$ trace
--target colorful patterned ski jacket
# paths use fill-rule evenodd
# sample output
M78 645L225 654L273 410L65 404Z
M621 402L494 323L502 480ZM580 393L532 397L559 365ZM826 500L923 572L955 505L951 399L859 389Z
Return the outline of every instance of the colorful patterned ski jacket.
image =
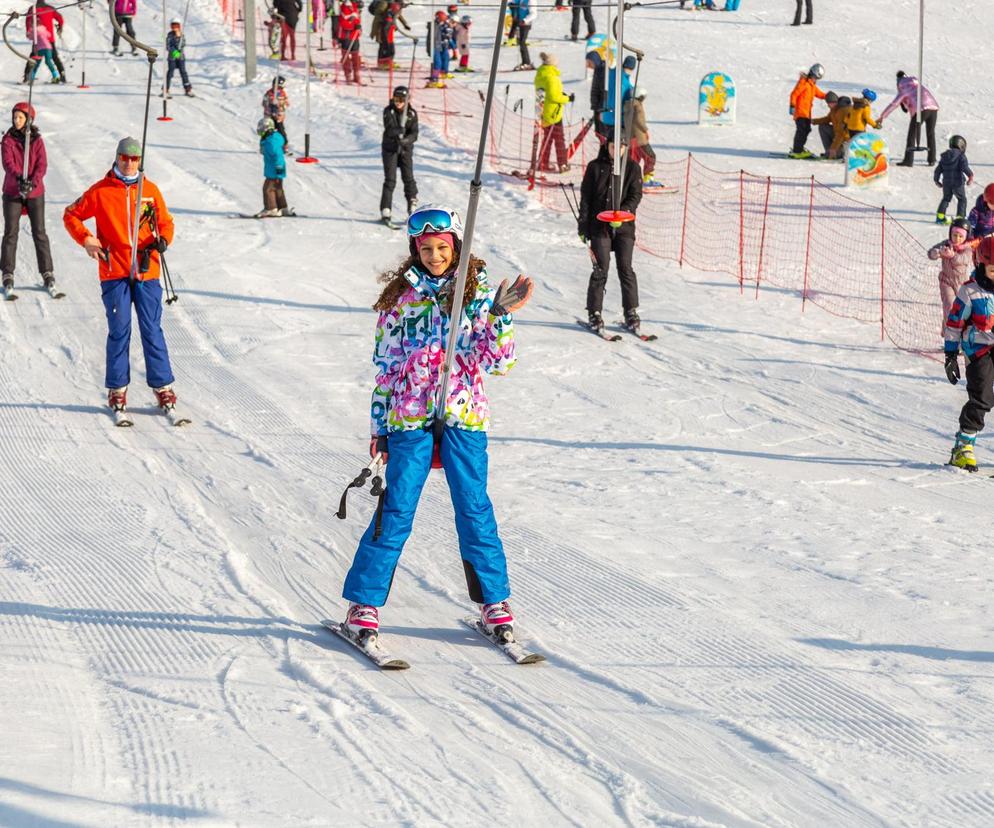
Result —
M378 436L392 432L423 429L434 422L437 390L440 384L450 319L440 308L440 291L454 283L454 279L434 279L415 265L404 274L411 287L402 294L394 308L380 314L376 328L373 360L377 373L371 403L371 433ZM489 403L483 385L483 374L505 375L516 362L513 323L510 315L495 317L490 313L495 290L488 285L486 270L480 270L476 295L464 309L448 393L445 415L445 425L471 431L486 431L489 426Z
M994 284L978 269L974 271L973 278L961 286L948 316L944 335L946 352L957 353L962 343L963 352L971 359L982 356L994 349Z

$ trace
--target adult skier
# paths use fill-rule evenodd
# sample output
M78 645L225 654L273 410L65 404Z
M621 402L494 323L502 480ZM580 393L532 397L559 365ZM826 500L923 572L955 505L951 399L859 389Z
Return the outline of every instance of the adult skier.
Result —
M542 104L541 119L541 150L537 168L543 171L563 173L569 170L569 166L562 122L565 106L574 101L574 93L564 93L557 57L551 53L541 52L540 57L542 63L535 75L534 84L537 93L541 93ZM556 164L553 168L549 163L551 151L554 145L556 153Z
M145 176L142 185L142 202L138 227L134 228L141 156L141 143L128 136L118 143L112 169L64 210L64 224L68 232L90 257L97 261L108 326L105 384L108 390L108 404L114 411L119 424L131 425L125 413L130 375L129 348L131 333L131 305L135 308L141 337L147 380L162 411L172 416L177 398L172 386L174 378L161 325L163 291L159 281L161 256L173 239L174 223L159 188ZM132 241L137 233L138 257L133 268ZM95 230L91 232L83 222L95 219Z
M596 26L592 12L592 0L571 0L572 10L571 32L570 39L574 42L578 40L581 14L582 14L587 30L586 40L596 34Z
M606 223L596 218L600 212L614 209L614 188L613 163L615 148L614 142L609 140L601 146L599 153L588 165L582 181L578 220L578 233L584 244L588 244L594 266L589 280L586 306L588 311L590 328L599 334L604 328L602 309L611 254L613 250L621 288L625 327L638 335L640 326L637 277L631 265L636 236L635 221ZM642 197L642 173L637 163L623 164L624 171L620 195L620 210L635 214ZM628 146L622 141L621 150L623 156Z
M295 33L302 7L302 0L274 0L275 9L283 17L280 44L280 61L295 60ZM289 41L289 53L286 47Z
M509 603L510 589L505 557L487 487L487 437L489 408L483 385L484 374L506 374L516 362L513 315L530 300L532 281L520 275L510 287L505 279L497 289L489 285L485 262L475 256L470 259L461 326L447 399L441 412L435 409L451 317L452 291L462 247L462 224L456 211L424 205L408 218L409 257L379 278L385 286L373 309L380 311L374 339L375 388L372 393L370 455L386 462L386 488L379 534L375 517L360 541L343 587L343 597L350 602L343 628L361 647L379 633L378 608L386 604L398 560L410 534L420 494L431 468L434 445L433 423L438 416L445 420L439 452L453 504L460 551L471 599L480 605L481 625L492 635L511 634L514 620Z
M956 385L961 377L958 361L958 353L961 343L966 357L966 375L968 400L961 410L957 434L949 463L970 472L977 470L974 448L978 432L983 429L986 415L994 405L994 333L991 329L991 313L990 308L994 307L994 237L986 237L977 246L977 265L970 280L960 287L946 322L945 337L945 373L950 383Z
M45 287L52 295L56 296L53 261L45 224L44 176L47 170L47 155L44 141L34 121L36 113L34 107L25 102L18 102L12 108L12 125L4 135L0 144L4 173L2 201L3 205L4 230L0 258L0 267L6 299L13 298L14 275L21 213L26 212L30 223L38 267ZM30 133L27 171L25 175L24 158L26 133Z
M418 191L413 168L413 145L418 140L419 125L417 112L409 102L409 89L405 86L398 86L393 90L391 102L383 110L384 127L381 146L384 177L380 205L381 219L388 225L392 225L392 201L399 167L403 183L408 215L412 214L417 204Z
M917 122L919 85L921 91L922 119L927 145L927 165L931 166L935 165L937 149L935 131L939 107L933 94L916 77L907 75L902 70L896 73L897 87L897 95L881 114L879 120L881 128L886 117L899 106L910 115L904 158L895 166L913 167L914 157L913 151L917 144Z
M114 13L119 26L123 28L131 38L135 39L135 32L132 21L137 12L137 0L115 0ZM115 27L112 39L112 54L119 56L122 54L119 48L120 36ZM137 50L131 46L131 54L136 56Z
M64 66L58 53L57 37L61 35L64 24L64 19L60 12L49 4L46 0L39 0L25 12L27 38L32 41L33 55L46 60L54 68L58 81L54 77L52 82L66 83L66 76ZM27 62L24 71L23 82L27 83L41 61L33 59Z

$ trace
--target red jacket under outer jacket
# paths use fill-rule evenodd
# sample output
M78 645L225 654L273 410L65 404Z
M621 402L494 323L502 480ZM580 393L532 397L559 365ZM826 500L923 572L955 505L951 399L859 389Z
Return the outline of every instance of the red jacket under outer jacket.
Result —
M19 185L19 177L23 175L24 169L23 163L24 157L23 132L11 128L4 135L0 144L0 153L4 170L4 177L2 190L3 196L10 198L20 198ZM34 185L27 198L37 198L44 194L44 177L47 171L47 156L44 142L36 128L33 128L29 151L29 160L27 177Z
M89 235L95 235L104 249L109 251L108 261L99 260L100 281L106 281L130 277L132 233L138 184L125 184L112 170L64 210L64 225L71 236L81 245ZM171 243L174 231L173 220L156 185L145 177L142 196L143 205L138 237L138 250L146 249L154 240L151 214L153 207L159 236ZM159 278L159 253L152 251L148 272L135 274L139 280L153 280ZM95 218L96 232L91 234L83 222Z

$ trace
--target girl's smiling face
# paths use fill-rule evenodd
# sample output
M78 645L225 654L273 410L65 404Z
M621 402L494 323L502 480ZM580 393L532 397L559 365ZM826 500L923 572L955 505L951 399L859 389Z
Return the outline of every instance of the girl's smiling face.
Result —
M453 261L454 251L447 241L437 236L427 236L419 242L418 251L420 262L433 276L442 276L449 270Z

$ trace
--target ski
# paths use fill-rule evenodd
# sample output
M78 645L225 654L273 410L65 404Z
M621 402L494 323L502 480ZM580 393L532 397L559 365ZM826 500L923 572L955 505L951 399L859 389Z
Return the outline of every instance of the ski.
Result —
M643 195L656 194L675 194L680 192L680 188L673 186L658 184L649 184L643 183Z
M191 424L193 420L181 414L176 410L175 406L165 406L160 409L174 427L179 427Z
M229 215L228 218L237 219L256 219L260 220L265 219L290 218L306 218L309 217L296 213L276 215L278 216L261 215L260 213L252 214L239 213Z
M66 294L62 291L57 288L54 282L50 284L45 286L48 293L53 299L60 299L65 298Z
M4 297L6 301L15 301L19 298L14 292L13 286L4 286Z
M123 407L119 409L111 409L115 420L115 425L118 427L130 427L134 425L133 419L128 411Z
M582 328L598 336L606 341L613 342L621 341L622 337L620 334L613 334L601 329L594 329L589 323L579 319L575 322Z
M331 631L350 644L366 656L381 669L392 670L401 670L410 668L410 663L393 656L380 644L378 633L368 633L361 638L354 636L344 623L327 619L321 620L321 625Z
M624 332L632 334L644 342L656 341L659 337L655 334L643 334L639 328L634 329L627 327L623 321L619 321L617 324Z
M401 230L402 226L394 222L389 218L384 217L380 219L380 223L386 227L392 230Z
M546 658L540 653L528 651L522 644L514 639L513 634L508 633L511 637L509 641L489 633L484 629L479 619L473 615L462 618L464 624L472 629L503 652L513 661L518 664L528 664L544 662Z

